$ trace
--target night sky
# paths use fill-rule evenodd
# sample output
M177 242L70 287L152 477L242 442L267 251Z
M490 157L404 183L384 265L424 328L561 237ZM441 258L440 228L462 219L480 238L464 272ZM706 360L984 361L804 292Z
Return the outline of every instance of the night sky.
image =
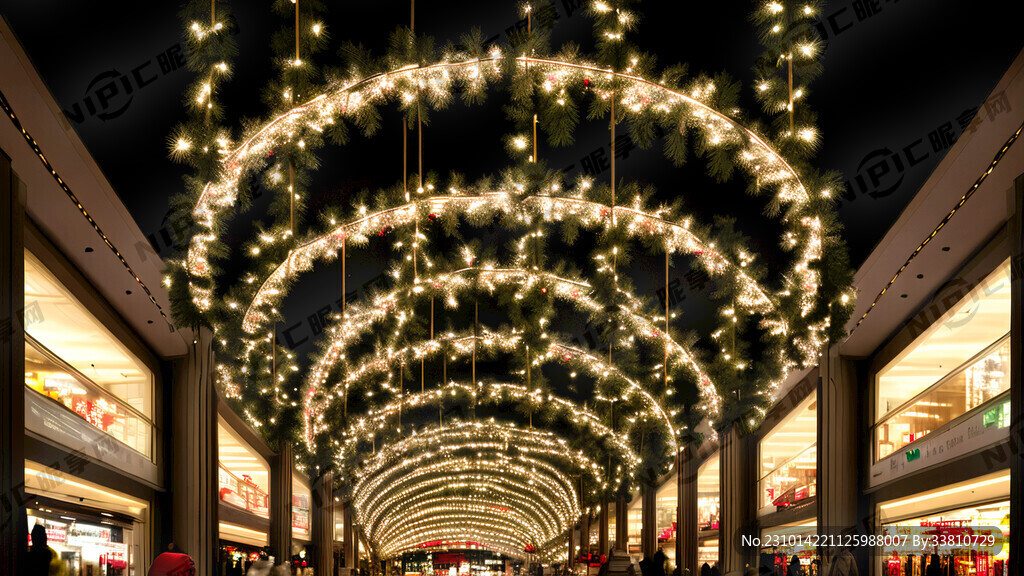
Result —
M817 166L842 173L849 187L840 207L854 266L860 265L977 111L985 123L992 119L983 102L1021 48L1021 3L1009 1L846 0L828 3L817 26L827 43L823 74L811 85L810 104L818 114L822 140ZM184 168L167 159L167 138L175 124L184 119L183 91L192 78L183 64L183 38L177 2L77 2L50 0L1 0L0 8L71 122L159 255L172 255L167 199L181 191ZM748 2L647 2L638 5L644 17L633 39L642 49L659 55L659 67L686 61L692 74L727 72L744 85L740 103L750 115L760 114L751 91L753 61L762 52L747 16L754 5ZM683 197L685 208L710 224L713 214L733 214L756 250L766 254L773 250L779 224L763 217L763 200L743 195L741 183L716 184L696 158L679 170L664 158L658 142L650 150L629 149L616 166L621 177L656 185L659 198ZM468 109L459 102L437 115L424 137L426 168L444 174L457 170L471 180L509 165L501 137L514 129L501 110L508 94L493 87L486 104ZM323 166L314 182L310 216L364 188L392 185L401 179L400 118L393 108L384 113L384 129L370 140L356 134L346 147L328 147L320 153ZM269 38L283 22L271 13L267 1L234 2L240 52L231 81L218 98L227 106L229 123L237 128L241 119L266 117L259 93L271 72ZM519 20L516 2L442 2L418 1L416 31L434 36L436 46L452 42L475 26L500 45ZM331 47L320 55L319 64L330 64L341 40L350 40L383 54L390 31L408 23L408 2L326 2ZM322 270L306 275L284 308L294 329L283 340L300 353L311 352L318 310L335 306L330 295L337 270ZM590 169L607 181L600 158L609 151L604 125L582 122L573 146L556 150L542 145L540 155L553 168L564 168L570 179ZM559 18L553 34L553 46L572 40L585 48L592 44L592 27L578 0L553 0ZM708 315L707 297L680 266L676 272L678 305L698 324ZM350 289L358 289L384 270L371 249L350 263ZM122 90L91 111L84 100L112 82L125 82L132 83L131 95ZM241 237L267 204L257 199L249 213L241 216L231 232ZM659 276L650 285L635 277L638 289L654 298ZM579 341L587 341L587 326L572 329ZM640 271L649 264L641 259L633 265Z

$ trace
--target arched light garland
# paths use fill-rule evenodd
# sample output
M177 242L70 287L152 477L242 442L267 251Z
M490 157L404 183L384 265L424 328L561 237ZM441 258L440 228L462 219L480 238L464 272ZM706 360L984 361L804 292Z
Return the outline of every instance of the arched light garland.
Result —
M332 443L336 448L336 460L342 462L354 454L360 442L370 442L380 429L385 428L387 421L401 411L429 405L442 398L455 398L461 395L471 398L475 395L479 402L500 402L509 399L523 401L528 399L534 403L544 402L560 411L569 421L588 429L596 436L607 439L626 469L616 469L612 484L618 486L624 476L632 478L641 460L629 446L628 438L625 434L612 430L603 423L599 415L570 401L554 395L527 389L521 385L503 382L482 382L477 385L449 381L443 386L424 392L407 394L393 400L376 410L369 410L365 416L359 418L342 433L342 439L333 438Z
M783 276L781 293L771 296L741 270L752 258L743 252L722 254L713 245L686 231L687 225L670 222L655 211L647 211L638 203L633 209L600 205L579 195L574 198L562 196L557 182L539 196L521 197L527 185L512 178L498 188L499 192L479 191L485 202L465 204L464 214L485 210L514 217L532 226L538 213L548 222L570 219L588 226L625 231L630 238L661 236L667 251L693 255L713 275L726 275L738 285L736 302L723 313L725 326L737 323L738 309L761 316L758 325L776 335L788 335L792 325L807 336L786 339L806 356L816 353L829 326L829 316L820 322L801 322L799 318L822 313L818 285L823 283L817 264L822 257L824 237L821 198L829 198L831 190L807 190L793 167L760 136L712 107L717 91L714 81L698 80L685 90L677 90L635 74L636 58L622 70L616 71L577 60L516 57L513 65L503 69L506 60L496 48L487 54L445 56L441 62L429 65L409 64L384 73L336 83L322 94L249 131L242 143L233 148L226 132L205 130L193 136L183 134L173 145L176 155L194 157L202 143L203 154L220 155L218 171L201 170L199 180L203 190L190 214L199 227L176 274L184 273L189 284L183 288L200 317L212 308L215 288L210 256L223 226L222 211L236 202L239 183L245 174L262 168L277 149L310 149L322 145L320 134L341 118L356 117L394 98L420 105L420 96L437 103L446 101L458 87L469 93L481 92L487 83L511 68L514 82L526 79L540 93L563 106L567 88L583 84L597 99L610 103L614 129L615 107L627 113L659 115L664 119L699 132L702 145L731 158L731 165L749 173L757 191L771 186L774 208L786 208L781 219L787 226L783 243L798 253L795 264ZM422 458L409 458L359 480L380 490L382 479L396 473L401 476L387 485L391 493L414 486L451 486L446 481L481 487L486 479L524 477L540 468L547 472L539 476L548 503L559 510L559 523L567 527L579 512L572 482L565 482L558 466L521 457L522 463L505 458L494 444L478 438L461 445L455 437L439 440L448 432L437 431L438 443L451 446L431 452L426 440L404 444L405 454L421 449ZM371 546L386 556L405 549L418 538L469 539L482 540L497 548L513 550L523 544L520 532L537 532L539 524L517 515L514 522L475 503L429 497L413 521L395 508L403 499L399 493L385 507L398 513L372 540ZM458 295L474 286L493 291L499 287L520 285L526 290L553 277L537 270L526 271L521 249L514 266L502 269L469 261L465 270L422 279L416 272L410 287L403 287L355 313L365 321L396 320L399 327L413 317L413 295L429 291L443 296L449 306L458 306ZM239 319L240 328L257 337L244 343L245 357L263 353L263 335L267 321L279 317L274 305L296 271L310 268L317 257L323 259L327 245L361 239L342 226L291 251L254 294L249 305L228 301L228 309L246 308L246 315L227 314L229 323ZM629 302L623 312L615 312L617 329L632 330L631 340L636 337L666 345L666 363L670 360L667 350L674 350L673 364L686 363L698 374L698 385L704 404L700 408L714 418L721 402L712 383L687 349L656 329L656 320L640 314L639 300L616 284L613 300ZM358 331L352 327L348 313L328 333L332 340L310 378L305 396L308 433L311 406L317 399L317 387L326 383L335 362ZM597 18L598 50L605 62L608 46L621 41L636 19L618 0L595 1L589 10ZM464 394L475 398L487 389L498 402L498 394L524 399L534 392L514 385L473 383L464 386L451 382L420 396ZM616 473L633 476L637 460L621 437L600 428L597 417L589 414L579 422L608 435L613 445L626 452ZM790 126L781 143L801 142L814 147L818 135L812 126L796 125L793 112L794 97L790 80L789 112ZM419 233L420 217L433 198L410 203L389 212L404 224L415 223L417 230L412 246L427 239ZM587 281L557 278L564 285L584 295L581 309L598 313L602 304L588 294L591 286ZM216 367L231 394L242 390L231 380L250 380L245 373L249 364L242 364L239 375L229 367ZM391 408L403 409L404 393L400 399L357 423L383 426ZM408 353L430 353L433 349L417 343L397 351L392 344L383 356L389 361ZM597 253L597 271L618 274L610 261L620 248L613 245L607 255ZM198 105L212 110L213 73L196 97ZM773 313L780 300L792 305L795 293L800 317L785 318ZM295 243L293 222L282 236L279 225L260 240L270 245L281 237ZM763 8L769 16L788 22L789 11L774 1ZM428 61L433 57L417 56L415 48L398 60L391 54L389 66L409 60ZM224 33L218 26L208 30L197 24L191 27L199 39ZM574 404L548 395L547 402L557 404L560 410L579 410ZM322 251L305 262L293 262L306 247ZM358 446L358 436L345 437L357 445L339 445L338 459ZM785 373L793 364L788 353L780 349L779 365ZM780 378L755 392L773 394ZM809 60L813 60L816 46L800 46ZM298 20L297 16L295 66L301 66L298 53ZM517 485L515 489L533 495L537 490ZM377 314L371 307L384 304L384 317ZM372 225L374 220L361 218L352 224ZM543 546L558 542L562 535L554 534ZM282 405L296 406L296 400L284 397ZM380 503L378 499L362 503L373 509ZM612 205L616 204L613 160ZM834 282L823 282L834 296ZM733 378L732 373L721 373L725 382ZM274 392L281 378L275 370ZM787 55L792 71L793 50ZM557 347L553 343L546 354L553 354ZM723 329L711 335L722 339ZM654 405L658 405L646 391L642 391ZM600 282L598 292L608 296ZM454 189L449 200L461 195ZM455 452L478 450L474 455ZM472 340L474 353L480 341ZM474 276L470 282L458 275ZM415 247L411 257L416 267ZM730 359L723 346L722 357ZM282 255L281 246L272 253ZM422 185L416 194L425 195ZM250 284L259 279L249 275ZM276 345L271 358L277 359ZM452 283L437 282L440 277ZM476 438L471 431L465 438Z
M351 392L356 382L386 373L387 379L379 383L383 391L396 394L396 389L389 383L393 372L388 370L397 363L409 363L414 359L428 358L442 352L448 346L453 359L470 354L475 343L486 351L508 352L521 347L522 339L520 332L504 333L485 331L478 337L450 333L431 340L394 350L390 349L378 353L372 358L356 366L349 367L343 381L324 391L324 406L320 409L315 432L326 430L322 411L334 397L340 396L346 391ZM548 350L537 350L537 354L532 358L532 365L538 367L549 362L558 362L587 373L596 379L615 378L626 384L627 392L616 400L629 401L634 394L639 396L646 407L646 412L636 412L629 418L633 420L651 414L665 426L665 437L674 452L677 447L676 439L677 432L673 426L671 417L657 400L643 386L620 371L616 366L607 364L604 360L586 351L557 341L556 337L548 337ZM598 396L597 400L609 400ZM574 370L570 377L577 376Z
M213 232L222 211L236 202L238 182L244 173L263 165L276 143L289 141L302 130L321 132L339 116L352 113L356 108L383 102L398 95L401 86L419 86L429 91L450 92L457 82L467 89L476 91L500 72L500 52L495 46L491 56L457 62L447 61L429 66L412 65L368 78L346 82L275 118L246 138L233 150L225 153L223 161L224 170L219 181L207 183L192 213L199 225L209 232L194 234L185 263L190 274L202 277L211 276L208 244L217 237ZM548 72L543 88L550 91L586 77L605 98L610 95L612 81L617 85L615 92L625 106L635 112L648 108L658 113L668 113L683 107L694 126L706 132L708 142L713 145L729 143L741 147L736 161L762 184L777 186L779 201L796 204L810 198L794 169L762 137L700 101L715 92L713 84L695 88L689 95L642 78L599 68L588 64L520 57L516 60L520 67L540 67ZM193 285L193 302L201 311L211 306L212 289ZM816 274L808 269L798 271L804 280L800 287L813 295Z
M367 535L387 556L415 546L428 534L437 534L439 530L465 530L466 524L475 524L491 537L513 543L521 551L525 544L545 543L558 537L580 513L574 481L562 472L567 467L601 480L604 470L582 454L568 451L565 441L550 433L493 423L456 423L430 429L391 445L375 455L359 469L353 493L353 505L360 523L367 531ZM487 487L487 491L459 492ZM472 494L479 499L465 501ZM529 516L536 519L515 521Z
M433 287L450 307L457 307L457 292L473 288L473 282L468 276L476 274L483 287L492 290L500 285L519 284L524 291L541 284L554 297L571 302L580 309L592 312L602 307L590 294L591 286L580 280L566 279L552 274L521 269L485 268L462 268L427 280L408 290L414 293L424 292L426 286ZM373 324L390 314L401 323L411 318L410 313L397 305L403 289L397 289L362 307L353 306L344 318L326 331L331 339L308 373L306 390L304 395L307 443L312 441L312 422L317 420L323 409L317 401L317 389L328 384L329 374L335 363L344 357L346 347L359 335L369 330ZM640 313L641 302L632 295L621 291L632 303L632 307L619 312L621 325L632 332L631 337L668 345L672 360L687 364L697 377L702 402L701 406L712 420L718 409L720 399L709 376L705 373L689 350L664 334L657 326L657 321ZM248 348L249 353L255 350L254 341Z
M688 217L680 223L665 220L661 211L644 211L640 207L610 206L582 198L584 192L591 187L589 180L582 180L574 196L529 196L517 198L513 192L470 192L465 195L437 196L366 214L351 222L343 224L290 250L285 260L276 266L256 291L243 316L242 327L249 333L257 332L268 319L267 311L274 307L284 293L284 288L300 274L311 269L318 260L328 264L336 258L344 240L349 247L364 244L381 230L411 224L426 211L438 218L450 212L465 214L487 212L493 214L512 215L525 222L532 216L541 216L545 222L562 222L571 218L586 226L608 226L613 210L620 226L633 237L665 235L667 246L677 253L691 255L711 274L716 276L731 272L739 280L742 296L736 303L748 311L765 313L774 308L774 302L756 282L742 271L751 257L746 254L737 255L738 266L691 231ZM272 243L286 238L268 235L261 238L261 243ZM512 182L512 188L523 188L522 183ZM551 184L555 191L561 187ZM461 192L452 188L448 192Z

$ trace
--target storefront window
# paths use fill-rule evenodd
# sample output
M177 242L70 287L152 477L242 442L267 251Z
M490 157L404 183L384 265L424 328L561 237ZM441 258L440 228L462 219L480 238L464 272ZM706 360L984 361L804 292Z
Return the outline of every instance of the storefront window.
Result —
M816 576L821 573L816 548L812 543L817 533L816 521L780 526L763 530L761 534L761 542L769 544L760 550L760 574L776 576Z
M219 455L219 498L223 502L265 518L269 518L269 467L265 460L261 457L228 426L221 419L218 429Z
M237 477L228 470L222 464L219 468L219 494L220 500L263 517L269 518L269 495L258 486L250 476L244 474L242 478Z
M60 511L29 511L28 517L29 531L36 525L44 525L47 538L47 546L54 552L66 576L115 576L128 575L132 562L130 556L131 531L111 523L106 525L83 522ZM54 520L46 516L55 516Z
M27 336L25 350L25 383L28 388L59 403L80 416L92 426L106 433L149 458L152 458L152 427L149 421L140 414L66 365Z
M657 539L658 547L664 551L669 558L670 562L674 562L674 543L676 535L677 492L677 478L675 474L665 483L657 490L656 501L656 525L658 533Z
M719 556L719 540L715 539L711 540L700 541L698 547L697 559L699 565L703 566L706 562L711 568L717 564Z
M720 457L717 452L703 463L698 471L697 481L698 503L698 530L703 531L719 530L720 500L720 488L719 467Z
M153 372L133 354L31 253L25 251L25 275L26 387L54 400L80 416L92 426L109 434L147 457L152 458L152 416Z
M817 452L816 441L817 427L816 394L811 394L761 441L760 448L759 514L765 514L794 507L812 502L816 495Z
M297 477L293 477L292 510L292 529L293 537L306 540L310 539L311 524L310 521L310 512L311 490Z
M968 412L988 403L1010 389L1009 375L1010 269L1008 262L1001 266L929 328L878 374L877 423L875 430L876 460L881 459L935 431Z
M950 511L883 525L883 534L900 536L895 541L912 543L915 536L936 541L940 538L952 544L924 549L919 545L891 546L883 548L883 576L913 576L925 574L930 563L937 561L941 574L969 574L973 576L1009 576L1007 564L1009 553L1008 545L1010 505L1007 501ZM979 543L990 540L1002 543L997 553L990 547ZM965 542L962 547L956 542Z
M642 515L641 498L635 498L631 504L628 514L628 543L629 553L634 556L639 560L641 552L642 520Z

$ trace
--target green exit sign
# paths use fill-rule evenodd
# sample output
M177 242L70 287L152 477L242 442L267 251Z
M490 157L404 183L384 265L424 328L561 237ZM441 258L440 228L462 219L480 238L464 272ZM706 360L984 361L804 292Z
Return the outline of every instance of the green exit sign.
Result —
M920 458L921 453L919 448L914 448L916 449L909 450L905 452L908 463Z
M1007 426L1010 418L1010 402L1005 402L986 411L983 415L983 423L984 427L989 427L1002 428Z

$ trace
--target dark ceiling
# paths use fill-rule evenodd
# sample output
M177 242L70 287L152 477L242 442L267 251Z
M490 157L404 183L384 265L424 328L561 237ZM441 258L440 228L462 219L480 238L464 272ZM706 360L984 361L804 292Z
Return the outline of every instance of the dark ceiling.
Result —
M840 210L855 267L862 262L957 137L973 112L988 114L983 102L1020 49L1020 3L999 1L847 0L828 3L818 26L827 43L823 74L812 87L811 99L824 138L817 162L822 169L841 171L849 185ZM185 117L181 101L191 75L182 65L182 30L176 2L129 3L116 0L99 4L50 0L1 0L0 7L67 116L142 229L162 256L172 255L173 231L168 223L168 198L181 191L183 168L167 159L167 134ZM749 112L758 112L750 92L752 63L761 51L748 18L751 2L646 2L639 5L644 16L635 40L646 51L659 54L659 65L687 62L692 73L726 71L743 83L742 101ZM631 150L618 161L620 176L654 184L664 199L682 196L686 207L709 223L714 214L733 213L754 244L769 252L774 245L775 224L759 226L763 205L741 194L737 203L706 175L699 161L675 170L657 147ZM467 109L459 105L437 115L424 137L427 170L462 172L471 178L500 170L509 162L500 137L512 129L501 111L504 94L495 92L484 106ZM402 177L398 114L385 115L384 130L370 141L357 135L347 147L324 150L310 207L329 206L361 189L392 185ZM264 2L234 2L240 51L232 80L221 97L236 128L240 119L265 117L260 92L271 70L269 40L281 22ZM517 2L427 2L418 2L416 28L443 45L475 26L501 44L518 20ZM408 22L407 2L329 2L326 23L333 45L319 60L326 65L342 39L360 43L381 54L393 29ZM319 310L337 307L320 280L333 272L320 271L301 284L285 309L290 321L282 341L301 354L312 351ZM607 132L599 126L583 124L570 148L541 150L542 159L574 176L595 167L607 147ZM569 40L587 47L593 31L579 0L553 0L559 18L553 36L555 46ZM709 313L700 287L679 271L678 303L695 321ZM353 263L349 290L363 291L384 269L373 257ZM595 338L580 326L575 338L582 342ZM638 283L637 289L655 295L655 288Z

